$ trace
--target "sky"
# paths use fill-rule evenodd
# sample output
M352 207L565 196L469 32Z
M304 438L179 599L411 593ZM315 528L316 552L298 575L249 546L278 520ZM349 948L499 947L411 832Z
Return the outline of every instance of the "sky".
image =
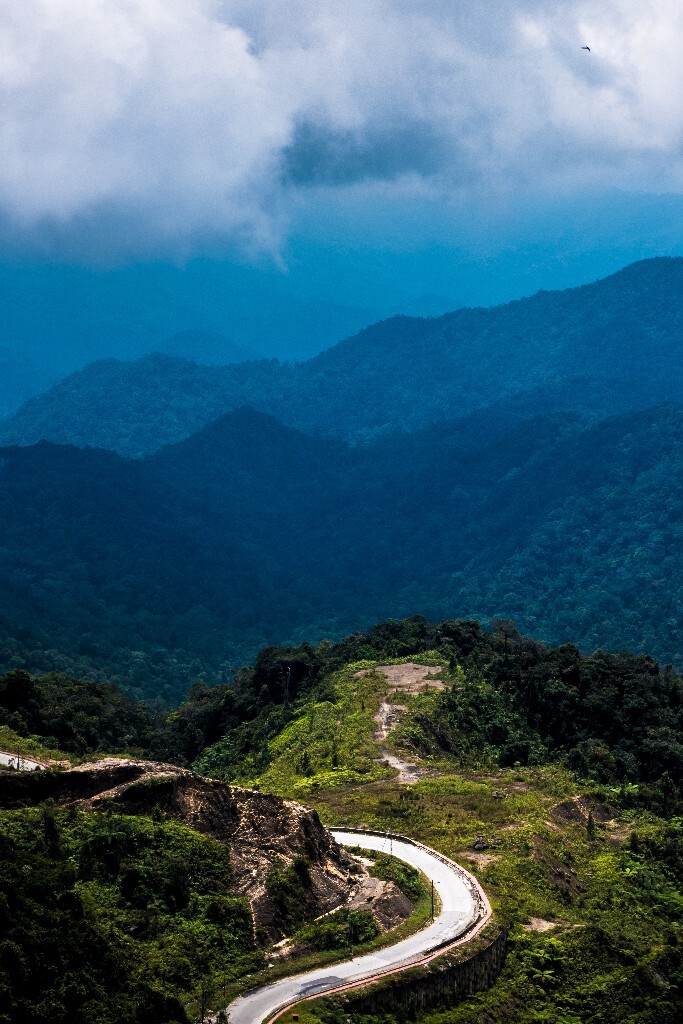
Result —
M355 324L400 310L429 314L459 305L499 302L546 287L563 287L597 278L643 256L683 253L683 6L673 0L564 0L485 0L476 4L441 0L90 0L26 0L0 5L0 263L9 268L76 267L85 275L125 277L137 268L166 264L179 274L214 261L240 289L242 306L281 299L280 317L314 303L322 325L326 309L349 310L327 333L311 321L298 345L272 326L249 327L221 306L227 334L265 353L304 355ZM28 327L0 341L10 348L26 342Z

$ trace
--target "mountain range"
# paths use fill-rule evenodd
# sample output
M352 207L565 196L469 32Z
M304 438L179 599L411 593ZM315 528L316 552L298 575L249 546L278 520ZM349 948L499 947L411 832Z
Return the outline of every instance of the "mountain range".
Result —
M227 366L206 366L162 354L131 362L107 360L94 363L32 399L0 426L0 444L31 444L43 439L60 443L101 446L132 457L147 454L186 437L224 412L249 405L303 431L363 443L381 433L413 431L428 425L488 411L506 424L561 409L594 420L664 401L683 399L683 259L664 258L638 262L604 280L575 289L545 293L490 309L464 309L436 318L395 317L375 324L305 362L290 364L258 359Z
M0 454L0 669L66 670L94 679L110 678L136 693L174 703L195 677L219 682L266 644L339 637L391 616L514 618L520 627L547 641L647 652L683 665L681 614L683 439L683 260L652 260L582 289L546 294L491 310L464 310L433 320L397 318L376 325L304 364L261 360L213 367L159 354L136 362L100 361L30 401L3 426Z
M334 439L310 437L250 409L229 413L185 441L144 459L126 459L112 452L43 443L0 451L2 546L0 550L0 665L44 670L57 668L96 678L110 678L135 691L173 702L196 676L217 682L266 643L333 638L378 618L419 613L429 618L511 616L539 637L583 646L648 651L680 665L683 653L679 580L683 571L680 506L683 477L683 405L669 404L588 425L565 414L528 421L492 440L476 443L458 421L355 448Z

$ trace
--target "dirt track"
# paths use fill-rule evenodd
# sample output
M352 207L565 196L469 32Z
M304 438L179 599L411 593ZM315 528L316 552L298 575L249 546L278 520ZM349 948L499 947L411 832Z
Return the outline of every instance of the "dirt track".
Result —
M376 670L361 670L357 676L367 675L369 671L376 671L383 675L387 682L386 699L381 702L378 711L374 717L377 727L373 738L381 745L380 750L383 759L398 772L397 782L404 784L411 784L418 780L424 773L422 769L405 761L395 753L384 746L389 735L398 725L401 714L407 710L407 705L389 701L389 697L407 697L433 689L440 690L444 688L444 682L435 676L440 672L439 666L427 666L412 662L403 664L378 666Z

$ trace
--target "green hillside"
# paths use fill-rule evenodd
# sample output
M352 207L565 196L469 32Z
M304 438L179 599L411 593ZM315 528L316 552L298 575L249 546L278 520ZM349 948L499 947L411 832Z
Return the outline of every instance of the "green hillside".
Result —
M23 667L34 673L56 671L117 682L135 693L175 703L196 679L219 683L268 643L335 639L383 618L420 613L432 621L455 616L488 619L513 615L521 627L550 642L572 641L583 649L647 651L680 667L683 653L677 581L683 572L678 510L683 469L683 406L672 404L622 415L590 426L566 414L541 417L503 429L498 415L448 423L354 447L332 439L311 437L246 408L226 415L184 441L144 460L126 460L110 452L45 444L3 450L0 456L0 671Z
M253 947L250 916L246 902L233 896L230 861L223 845L176 822L107 814L87 814L46 804L39 808L0 812L0 909L4 934L0 951L0 1019L15 1024L36 1024L41 1021L116 1024L124 1020L160 1024L189 1021L183 1005L204 985L227 982L260 966L262 954Z
M197 767L239 778L257 773L261 787L307 800L328 823L393 831L415 837L463 863L479 877L493 903L495 925L509 928L509 952L504 972L492 989L458 1005L416 1016L429 1024L518 1024L652 1024L678 1021L683 1010L683 864L681 715L683 688L680 678L647 658L626 655L585 658L569 645L552 650L519 635L509 623L486 635L473 623L444 623L433 633L412 620L382 626L319 652L316 665L310 650L263 652L253 672L242 679L242 692L262 693L253 726L237 724L198 758ZM391 648L423 648L411 658L445 683L443 690L427 689L406 698L384 676ZM298 1007L307 1024L393 1024L395 1016L365 1017L325 1000ZM373 740L374 717L381 699L398 701L406 708L388 741ZM389 767L377 761L388 748L413 764L420 775L407 785ZM282 690L263 706L263 696L287 670L300 681L287 704ZM211 693L199 694L179 711L185 729L200 706L205 721ZM377 657L334 668L342 658ZM300 680L306 658L308 675Z
M683 1009L683 751L683 680L651 658L629 654L584 656L570 644L552 648L519 634L509 621L485 631L474 621L446 621L434 627L415 617L383 623L331 645L266 648L231 686L195 687L188 700L164 718L135 707L112 688L54 677L32 680L19 675L0 681L0 722L32 723L36 741L94 712L108 725L102 735L82 732L81 757L109 742L120 750L133 733L148 754L307 802L326 823L408 834L460 861L479 877L495 909L492 927L509 929L506 968L491 989L451 1008L419 1015L420 1023L492 1024L676 1024ZM0 843L3 847L0 909L8 938L0 948L0 990L12 1009L11 1022L66 1021L184 1021L202 1002L217 1008L261 962L261 951L251 948L243 909L230 890L230 869L219 844L158 813L130 818L117 812L87 814L48 806L0 813ZM374 1024L328 1002L306 1005L301 1018L311 1024ZM306 926L299 937L324 950L352 926L336 918L323 928ZM385 736L377 734L380 704L395 707ZM414 772L407 782L386 759L389 754ZM274 892L285 892L291 881L273 879ZM36 954L44 967L38 976L32 968Z

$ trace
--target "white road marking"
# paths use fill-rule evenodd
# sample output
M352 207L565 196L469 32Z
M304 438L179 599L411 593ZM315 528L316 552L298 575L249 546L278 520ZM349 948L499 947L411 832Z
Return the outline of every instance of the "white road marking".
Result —
M484 893L472 877L456 864L429 848L402 839L391 838L391 851L394 856L417 868L433 881L441 901L441 910L434 922L413 935L379 951L341 963L284 979L240 996L226 1008L232 1024L260 1024L278 1011L303 998L322 994L349 984L413 965L435 951L456 941L478 924L477 931L490 917L490 907ZM389 852L389 841L386 835L363 832L337 831L333 829L332 834L340 845Z

